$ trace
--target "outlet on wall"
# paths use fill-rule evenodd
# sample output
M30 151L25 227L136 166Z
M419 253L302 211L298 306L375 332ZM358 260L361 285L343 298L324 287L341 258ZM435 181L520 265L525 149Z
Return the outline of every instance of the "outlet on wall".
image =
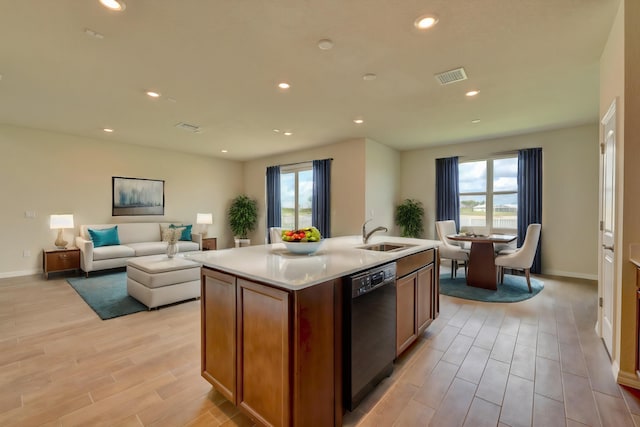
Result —
M23 250L23 257L31 257L31 251L27 249Z

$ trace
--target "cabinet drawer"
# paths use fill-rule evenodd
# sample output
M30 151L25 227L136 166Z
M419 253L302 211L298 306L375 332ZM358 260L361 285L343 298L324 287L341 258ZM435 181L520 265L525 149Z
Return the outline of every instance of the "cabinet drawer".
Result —
M46 268L48 272L72 269L78 269L80 264L79 261L80 256L79 251L65 251L63 252L55 252L46 254Z
M431 249L415 254L407 256L398 260L397 261L397 265L396 276L400 278L412 272L417 270L422 267L430 264L434 262L434 249Z

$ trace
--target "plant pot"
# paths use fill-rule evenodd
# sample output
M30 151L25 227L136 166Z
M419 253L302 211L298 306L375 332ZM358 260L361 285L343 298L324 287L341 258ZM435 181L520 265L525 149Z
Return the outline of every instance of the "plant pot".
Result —
M235 238L234 240L235 242L235 246L236 248L241 247L246 247L250 246L250 239Z

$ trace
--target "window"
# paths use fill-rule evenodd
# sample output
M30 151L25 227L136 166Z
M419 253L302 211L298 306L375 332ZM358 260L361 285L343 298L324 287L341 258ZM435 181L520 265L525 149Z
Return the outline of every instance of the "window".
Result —
M289 167L283 167L280 172L281 198L281 227L285 229L297 229L312 226L312 210L313 178L312 163L304 163Z
M517 216L518 190L517 185L518 157L514 156L464 162L459 163L460 215L460 228L473 229L483 229L488 232L509 232L513 233L517 231Z

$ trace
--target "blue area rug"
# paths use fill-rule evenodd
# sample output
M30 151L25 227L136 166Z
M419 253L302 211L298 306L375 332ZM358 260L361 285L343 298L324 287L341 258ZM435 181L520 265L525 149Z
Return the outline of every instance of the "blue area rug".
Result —
M459 270L457 278L450 279L450 273L443 273L440 277L440 293L446 295L465 299L488 302L516 302L525 300L531 298L539 293L544 287L543 281L531 278L532 293L529 293L525 277L505 274L503 284L498 284L498 290L496 291L473 287L466 284L466 279L463 271Z
M84 300L98 315L103 320L122 316L142 311L147 310L147 307L132 297L128 295L126 284L126 272L119 272L117 273L98 275L87 278L71 278L67 280L68 282Z

